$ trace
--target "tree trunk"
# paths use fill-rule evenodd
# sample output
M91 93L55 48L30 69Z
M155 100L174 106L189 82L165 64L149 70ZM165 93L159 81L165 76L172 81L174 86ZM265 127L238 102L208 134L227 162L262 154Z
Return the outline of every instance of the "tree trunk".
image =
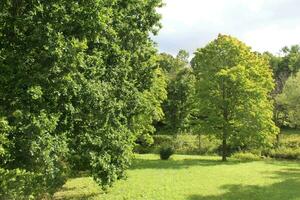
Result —
M223 133L222 146L222 161L227 161L227 136L226 136L227 134L225 129L223 129Z
M227 146L228 126L228 109L226 100L227 98L226 87L223 79L222 86L222 90L223 96L222 94L223 100L223 127L222 144L222 161L227 161Z
M198 137L198 151L200 155L201 152L201 135L199 132Z
M280 143L280 137L279 133L280 135L280 131L276 136L276 146L278 147Z

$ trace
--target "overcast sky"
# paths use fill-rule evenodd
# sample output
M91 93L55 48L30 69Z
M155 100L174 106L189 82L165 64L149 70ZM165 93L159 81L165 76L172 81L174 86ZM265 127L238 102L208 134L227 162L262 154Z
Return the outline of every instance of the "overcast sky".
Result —
M158 43L158 47L161 52L167 52L175 55L179 49L184 49L192 53L198 48L202 47L210 41L217 37L218 33L229 34L238 38L257 51L269 51L273 53L278 53L283 46L289 46L295 44L300 44L300 0L164 0L166 5L158 11L162 14L162 23L163 27L154 39Z

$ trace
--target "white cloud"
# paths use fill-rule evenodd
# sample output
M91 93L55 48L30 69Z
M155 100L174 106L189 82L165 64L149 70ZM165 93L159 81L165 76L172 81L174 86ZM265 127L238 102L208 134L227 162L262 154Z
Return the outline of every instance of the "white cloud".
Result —
M160 51L168 52L174 54L180 49L185 49L193 53L196 48L204 46L208 42L216 37L220 33L233 35L253 47L254 50L263 51L269 50L274 53L278 52L283 46L300 43L300 31L298 27L300 23L300 13L298 10L300 6L300 1L296 0L217 0L165 0L166 6L158 11L163 15L162 21L163 27L159 34L154 40L159 44Z

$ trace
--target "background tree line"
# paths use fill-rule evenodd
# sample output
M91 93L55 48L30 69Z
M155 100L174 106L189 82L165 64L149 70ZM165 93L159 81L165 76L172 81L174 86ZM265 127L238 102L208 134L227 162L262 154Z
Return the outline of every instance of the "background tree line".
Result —
M179 55L185 51L181 50L176 57L164 53L160 54L160 65L167 75L169 80L168 89L168 97L164 104L164 119L156 124L157 135L173 135L176 146L180 133L194 134L198 135L200 147L201 146L201 135L211 137L216 137L222 140L224 144L220 146L220 153L223 154L223 159L232 152L242 150L247 150L261 148L265 145L270 147L279 144L280 130L286 128L296 128L299 123L299 74L297 75L300 65L300 50L298 44L291 47L284 47L278 55L274 55L268 52L263 53L253 52L246 46L233 38L220 35L218 39L209 44L205 47L197 50L191 62L187 62L186 58ZM218 134L224 122L217 118L223 114L212 114L217 108L218 103L221 108L225 105L233 109L225 112L235 112L233 122L227 122L229 127L234 128L225 134L227 139L224 140L224 133ZM250 80L243 71L243 66L248 68L252 65L264 65L263 70L258 68L254 75L261 75L261 80L255 80L250 86L245 83L246 79ZM220 89L218 83L214 83L214 78L217 82L222 80L227 88L228 99L224 102L215 102L214 108L209 108L209 105L215 100L222 100L216 94ZM270 86L263 86L262 90L266 90L263 94L259 94L261 85L267 81ZM252 113L253 116L246 116L247 113ZM190 74L180 75L187 71ZM160 137L154 136L157 140L161 140ZM259 121L259 117L263 117L264 120ZM265 128L254 129L258 126ZM212 92L217 96L210 96ZM234 107L240 107L235 111ZM249 87L253 87L251 92ZM248 90L249 94L244 94ZM277 140L273 139L276 135ZM227 43L226 40L232 40ZM246 104L248 100L250 104ZM245 80L242 80L243 75ZM227 72L221 70L228 70ZM262 142L260 145L258 141Z

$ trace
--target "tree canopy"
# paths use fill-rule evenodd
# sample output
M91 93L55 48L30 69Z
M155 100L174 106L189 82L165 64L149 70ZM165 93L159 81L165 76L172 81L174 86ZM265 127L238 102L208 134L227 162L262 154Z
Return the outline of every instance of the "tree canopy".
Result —
M1 167L7 169L21 168L44 176L42 184L49 189L52 184L60 185L63 181L61 179L65 173L65 163L71 162L75 155L80 155L86 163L86 169L91 171L96 181L103 185L110 185L116 180L124 175L124 170L129 166L133 142L138 135L150 128L154 119L159 119L162 115L160 105L165 97L163 76L158 68L156 60L156 50L150 37L150 33L156 34L160 26L159 22L160 16L155 9L161 6L161 0L133 0L129 1L119 0L98 0L76 1L57 0L45 1L17 1L3 0L0 7L0 120L1 138L0 150ZM162 85L162 89L158 89L158 85ZM10 156L4 159L4 154Z
M273 107L268 94L273 90L274 86L271 69L269 67L267 62L263 57L256 53L251 52L251 49L241 42L232 37L224 35L219 35L217 39L213 41L203 48L197 50L192 61L192 66L194 70L196 78L196 113L200 126L205 132L217 135L223 142L222 152L223 160L226 160L228 144L228 142L234 143L242 148L245 148L250 145L257 146L270 144L271 140L277 133L277 129L272 119L272 111Z

